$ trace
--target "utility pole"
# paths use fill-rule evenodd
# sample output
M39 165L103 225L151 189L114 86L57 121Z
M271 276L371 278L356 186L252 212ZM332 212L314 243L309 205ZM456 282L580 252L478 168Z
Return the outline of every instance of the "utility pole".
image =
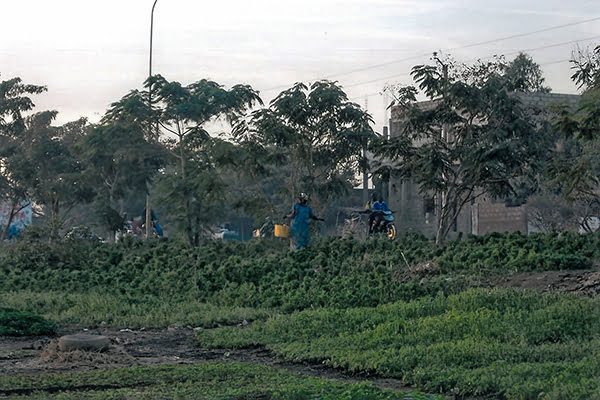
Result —
M150 190L150 186L147 180L146 189L146 205L145 222L146 230L145 235L147 239L151 237L153 230L151 216ZM151 12L150 35L149 58L149 73L148 78L152 78L152 61L153 39L153 19L155 7L158 0L154 0ZM152 87L150 84L148 91L148 103L150 109L152 106ZM148 122L149 126L149 132L152 132L152 122L151 117Z
M391 194L390 187L390 178L389 175L387 179L384 183L383 181L381 186L385 188L384 194L383 192L384 200L388 202L389 205L390 201L390 192ZM388 141L390 139L389 136L389 130L388 126L383 126L383 132L382 132L384 140Z
M363 204L366 205L369 200L369 192L368 177L367 154L367 143L365 137L365 143L363 146L363 160L364 164L363 169L363 192L362 196ZM368 112L368 96L365 96L365 112Z
M442 68L442 72L444 81L443 86L443 96L442 98L444 101L447 95L448 87L449 70L448 72L448 64L443 62L438 56L436 51L432 54L434 59ZM443 122L442 129L442 137L445 141L449 141L448 130L448 124Z
M443 62L438 56L436 51L432 54L434 59L442 68L442 72L444 81L443 86L442 101L446 100L448 88L448 81L449 75L448 68L448 64ZM443 191L439 191L439 199L437 207L439 211L438 212L437 219L441 218L444 211L447 206L448 199L446 193ZM442 123L442 130L441 134L442 138L445 142L449 142L449 127L447 122ZM446 177L443 175L444 179ZM436 239L437 241L437 234Z

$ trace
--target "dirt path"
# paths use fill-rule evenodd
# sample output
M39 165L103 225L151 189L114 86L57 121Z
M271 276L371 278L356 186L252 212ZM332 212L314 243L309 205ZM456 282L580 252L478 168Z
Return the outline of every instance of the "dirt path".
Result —
M55 339L47 337L35 338L16 338L0 337L0 374L14 375L72 371L83 371L104 368L115 368L139 365L190 364L208 361L240 361L269 366L306 376L327 378L349 382L369 381L381 388L403 391L410 391L400 380L379 378L366 375L352 375L319 364L291 363L279 360L269 351L263 348L239 350L209 350L198 348L194 338L194 330L187 328L170 328L165 330L117 330L97 329L86 331L86 333L100 334L110 337L112 344L111 349L104 353L74 352L68 356L56 351ZM61 334L77 333L83 331L71 329L61 332Z
M553 291L575 293L590 296L600 294L600 270L593 270L554 271L519 273L509 276L491 279L491 285L502 287L510 287L528 289L532 289L547 292L555 292Z

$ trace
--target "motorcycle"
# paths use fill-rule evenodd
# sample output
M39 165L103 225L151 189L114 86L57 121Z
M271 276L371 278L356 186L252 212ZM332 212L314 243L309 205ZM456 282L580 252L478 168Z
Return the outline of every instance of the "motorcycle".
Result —
M385 234L388 239L393 240L397 237L397 230L394 223L395 219L393 211L371 211L371 213L376 213L376 214L373 220L373 225L370 234Z
M270 217L266 217L265 221L260 227L260 228L254 230L253 233L253 237L256 238L270 238L274 237L274 233L275 225L273 221Z

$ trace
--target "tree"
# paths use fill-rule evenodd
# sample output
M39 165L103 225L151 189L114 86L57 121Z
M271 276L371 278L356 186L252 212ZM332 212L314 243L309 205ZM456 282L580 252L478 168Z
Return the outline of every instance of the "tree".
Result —
M546 191L535 195L530 198L527 205L528 221L537 229L542 232L559 232L568 230L572 230L578 226L577 218L577 214L573 206L566 201L564 197Z
M4 81L0 81L0 200L9 203L9 211L5 225L0 227L0 240L5 239L15 216L25 207L30 205L28 189L15 173L14 164L20 163L24 156L21 146L24 140L23 136L26 128L24 114L33 109L34 104L29 96L45 92L47 87L35 85L23 84L21 79L17 77Z
M123 199L128 192L144 193L146 189L146 182L150 181L156 172L165 163L165 150L159 143L148 141L145 137L144 132L138 124L125 121L116 122L106 122L92 128L90 132L81 139L77 146L78 152L86 162L86 171L93 181L97 193L96 204L97 211L105 227L112 231L122 227L122 218L118 217L123 213Z
M16 179L27 187L29 195L34 202L45 207L45 211L49 219L51 239L57 237L66 217L75 205L91 201L94 196L93 188L89 183L89 179L84 173L83 163L79 160L71 146L74 142L72 125L57 127L50 125L58 113L54 111L45 111L28 116L25 120L25 129L20 146L22 150L21 157L11 163L10 168Z
M591 217L599 217L600 211L600 45L592 50L588 49L575 51L571 61L574 72L571 78L582 91L581 99L576 109L562 107L557 110L553 123L555 131L559 134L563 142L554 152L546 172L549 186L564 197L580 210L580 222L583 230L589 230L589 222Z
M220 178L216 174L216 166L211 152L215 143L206 129L206 125L221 119L233 124L242 118L246 112L257 104L263 104L257 92L247 85L236 85L228 90L215 82L204 79L184 87L178 82L170 82L158 74L146 80L146 88L152 91L156 100L152 106L154 111L145 115L155 115L155 121L166 134L164 142L174 164L165 169L159 177L157 185L161 190L160 197L170 205L169 209L183 230L189 242L194 245L198 243L204 230L205 223L204 219L207 208L205 203L214 200L214 196L221 192Z
M375 134L371 127L372 117L356 104L349 101L347 95L337 83L325 80L315 82L309 87L301 82L277 95L268 108L255 111L248 120L241 121L234 129L234 136L239 143L257 143L263 150L272 151L274 155L283 156L290 173L286 183L288 198L301 191L305 191L322 201L344 194L354 185L356 173L365 167L364 149Z
M24 113L31 111L34 107L34 103L27 95L40 94L48 89L44 86L24 84L20 78L16 77L6 81L0 82L0 134L3 136L15 137L21 135L25 129L25 124Z
M230 163L231 159L221 160L221 152L226 150L221 147L228 147L233 145L216 138L212 138L193 141L191 135L181 144L186 160L186 178L182 179L177 164L172 163L159 173L156 180L156 191L158 200L163 204L168 204L168 213L170 218L184 233L189 243L195 246L199 245L203 236L210 233L210 227L222 218L227 212L226 201L229 187L224 179L223 163Z
M127 126L132 129L143 132L144 138L150 142L157 142L159 138L159 131L157 127L158 110L154 107L156 103L156 98L150 105L148 91L133 90L117 101L112 103L99 123L104 126Z
M412 75L420 90L429 98L430 102L421 105L416 102L417 88L411 87L402 91L398 96L399 111L403 120L400 134L390 140L376 144L373 149L377 155L390 161L382 170L393 173L404 179L411 179L419 185L421 192L438 195L438 214L436 236L436 244L442 244L457 217L465 206L481 196L504 197L514 192L515 179L533 179L549 143L545 143L542 133L543 125L534 121L528 110L512 92L512 83L493 64L483 69L475 68L468 78L460 74L451 66L436 58L436 65L420 65L413 68Z
M573 52L571 60L572 68L574 72L571 78L578 86L581 90L588 91L600 88L600 45L598 45L593 49L587 48L583 49L579 48Z
M508 80L512 90L520 92L537 92L548 93L551 91L550 87L544 86L545 79L540 67L530 56L522 52L517 55L517 57L506 66L505 75Z

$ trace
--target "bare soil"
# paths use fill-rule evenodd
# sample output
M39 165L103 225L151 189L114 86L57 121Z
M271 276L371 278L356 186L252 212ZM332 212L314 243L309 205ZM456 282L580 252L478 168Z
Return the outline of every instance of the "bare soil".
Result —
M112 343L110 349L104 352L92 352L82 351L62 352L58 349L57 338L44 337L34 338L20 338L0 337L0 375L17 375L69 371L83 371L104 368L115 368L139 365L181 364L190 364L208 361L239 361L271 366L307 376L323 377L351 382L369 380L379 387L403 391L409 390L400 380L379 378L366 375L351 375L320 364L304 364L284 362L276 358L268 349L260 348L237 350L208 350L199 348L195 339L194 330L190 328L171 327L165 330L116 330L102 329L86 330L86 333L100 334L109 337ZM67 334L82 332L71 329L60 333ZM0 390L0 397L7 394Z
M532 273L519 273L509 276L507 276L490 280L494 286L505 287L511 287L538 290L544 292L563 292L574 293L589 296L600 294L600 270L575 270L573 271L551 271Z

